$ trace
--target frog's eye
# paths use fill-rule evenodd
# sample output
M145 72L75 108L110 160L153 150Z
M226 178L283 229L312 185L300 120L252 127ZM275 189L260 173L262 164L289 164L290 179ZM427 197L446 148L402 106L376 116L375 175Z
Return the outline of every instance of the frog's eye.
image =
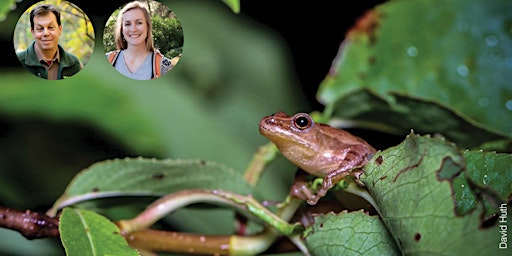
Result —
M294 120L294 124L298 129L303 130L309 128L313 123L313 122L310 117L304 114L299 114L295 116Z

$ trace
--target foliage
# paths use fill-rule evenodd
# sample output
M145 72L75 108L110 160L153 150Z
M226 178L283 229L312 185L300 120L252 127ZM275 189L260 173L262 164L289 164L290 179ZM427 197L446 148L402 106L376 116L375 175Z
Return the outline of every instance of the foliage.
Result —
M185 233L198 233L206 240L209 234L227 236L234 253L246 253L257 245L260 252L269 247L278 236L286 236L305 253L316 255L331 254L397 255L422 254L465 255L479 253L505 254L498 247L500 233L496 215L512 210L506 202L512 193L512 155L509 105L512 98L511 73L510 3L505 0L395 1L380 5L359 20L347 36L331 70L318 92L318 98L327 106L321 117L328 121L348 120L371 129L404 136L404 141L398 145L379 151L364 169L365 173L361 179L368 190L347 190L370 198L379 216L360 211L320 214L316 216L314 224L303 231L290 218L300 204L285 199L294 168L275 153L260 150L254 157L265 170L255 187L244 181L244 172L257 146L266 142L255 132L259 118L278 110L293 112L304 109L278 44L270 37L241 22L241 17L225 15L211 2L194 3L176 2L173 6L183 22L187 37L182 60L169 76L142 84L114 72L104 60L104 53L96 50L84 72L57 84L34 77L20 70L1 70L0 117L11 125L35 118L49 122L65 124L72 121L89 127L126 151L122 155L144 157L119 160L90 159L81 151L81 168L64 162L72 157L60 157L56 160L60 165L44 163L52 161L44 153L64 146L53 142L31 153L30 160L16 158L16 166L33 162L35 167L8 173L9 159L38 145L15 141L0 159L0 201L31 208L38 204L54 204L48 213L53 216L62 208L61 239L67 252L92 245L112 248L118 254L127 250L118 234L131 229L137 231L137 224L158 220L165 225L155 224L155 228L170 226ZM6 182L20 173L27 184L32 178L30 197L51 187L54 194L20 203L24 190ZM247 236L239 236L234 233L235 210L249 216ZM31 134L31 141L45 142L35 129L28 126L26 134ZM131 224L118 229L112 224L125 219ZM206 206L220 198L224 196L221 207ZM282 202L279 207L263 206L266 201ZM46 179L64 172L69 179ZM119 243L112 247L101 244L116 238ZM184 199L203 204L188 207ZM40 255L55 255L54 250L40 251ZM26 240L27 247L17 249L20 254L31 248ZM153 205L146 202L161 196ZM84 242L69 243L76 238ZM81 173L68 173L83 168ZM13 234L0 234L8 239Z
M433 138L411 134L400 145L386 150L375 155L375 161L371 161L365 168L367 176L362 179L367 186L370 193L380 208L380 215L384 223L399 245L403 253L407 255L429 252L437 254L462 255L472 254L479 255L487 253L498 255L503 252L496 244L497 238L493 237L499 230L496 221L491 227L483 228L485 218L491 218L491 213L485 214L481 202L482 198L473 198L475 208L463 215L459 215L456 210L459 198L453 198L452 193L463 190L465 186L455 186L454 180L461 178L462 173L486 173L486 170L474 169L467 165L463 155L454 145L442 138ZM498 187L488 186L481 192L474 188L469 190L469 194L477 195L479 193L488 194L482 197L493 197L493 190ZM501 203L507 201L503 198L493 198L493 215L498 211ZM512 162L504 169L492 170L499 173L503 177L512 170ZM469 188L469 183L474 181L464 181ZM440 231L442 226L447 232ZM512 180L508 179L507 183L511 184ZM395 207L397 202L401 207Z
M114 32L115 25L116 21L116 17L118 16L120 9L121 8L117 8L111 15L108 19L103 29L103 45L106 53L107 52L114 50L116 50L116 46Z
M165 17L153 16L152 19L154 32L153 34L155 42L155 47L167 57L170 58L176 57L181 55L182 50L184 41L183 32L181 25L178 19L172 19Z

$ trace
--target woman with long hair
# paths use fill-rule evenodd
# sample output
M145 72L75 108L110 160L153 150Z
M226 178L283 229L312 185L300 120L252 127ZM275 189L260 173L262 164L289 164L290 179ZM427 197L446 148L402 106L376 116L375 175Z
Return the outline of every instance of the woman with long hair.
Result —
M125 5L120 11L116 21L114 33L117 50L109 52L106 55L112 65L122 74L130 78L138 80L147 80L157 78L168 72L172 67L171 61L158 51L155 47L152 32L152 24L148 9L142 2L134 1Z

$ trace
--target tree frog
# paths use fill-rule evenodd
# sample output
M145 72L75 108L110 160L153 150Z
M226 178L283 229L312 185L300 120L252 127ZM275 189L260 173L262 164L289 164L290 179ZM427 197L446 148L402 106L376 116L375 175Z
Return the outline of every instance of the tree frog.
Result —
M262 118L259 125L260 133L274 143L281 153L291 162L306 172L315 176L323 178L322 185L315 194L310 191L305 180L295 179L289 194L305 200L311 205L315 205L319 199L326 195L327 191L348 175L352 175L361 186L359 178L362 173L360 167L364 166L377 150L364 140L345 131L328 125L314 122L311 116L306 113L300 113L290 116L283 112L278 112L272 115Z

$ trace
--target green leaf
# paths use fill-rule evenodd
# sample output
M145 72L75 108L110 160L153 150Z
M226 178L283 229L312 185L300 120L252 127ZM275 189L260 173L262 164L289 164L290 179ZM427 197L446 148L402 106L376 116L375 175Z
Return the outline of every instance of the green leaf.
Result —
M316 216L314 226L305 231L306 241L308 248L313 255L400 255L400 252L392 238L381 220L376 216L370 216L362 211L348 213L345 211L338 214L331 213Z
M119 228L113 223L104 217L94 212L86 210L80 209L65 208L60 218L59 229L62 243L65 249L67 255L95 256L114 255L140 255L137 251L129 247L125 238L121 236Z
M138 158L134 159L127 158L122 160L109 160L97 163L79 173L70 183L61 197L57 200L48 214L54 216L60 208L80 202L100 198L126 196L159 196L186 189L221 189L242 195L255 194L251 186L245 181L241 175L231 169L219 164L196 160L162 160Z
M510 139L512 135L512 123L503 120L512 120L512 88L509 83L512 79L512 17L510 11L512 2L507 0L488 1L484 0L426 0L390 1L378 6L361 18L347 36L341 47L330 73L323 82L318 93L318 99L330 109L334 109L334 116L384 125L403 133L411 129L432 133L440 133L464 147L478 147L483 140ZM353 94L360 95L365 89L376 95L382 102L377 104L370 98L351 105L346 103ZM465 136L456 133L466 132L467 127L470 132ZM438 117L436 113L445 113ZM421 108L415 109L416 103Z
M474 210L465 215L461 216L456 213L457 204L453 195L454 187L453 179L458 177L465 169L464 157L454 145L441 138L432 138L428 136L419 136L412 133L399 145L377 153L365 167L365 175L362 179L378 206L382 219L405 255L426 253L444 255L501 255L505 252L497 247L500 237L497 222L487 227L482 226L483 222L481 215L483 211L482 204L477 204Z

